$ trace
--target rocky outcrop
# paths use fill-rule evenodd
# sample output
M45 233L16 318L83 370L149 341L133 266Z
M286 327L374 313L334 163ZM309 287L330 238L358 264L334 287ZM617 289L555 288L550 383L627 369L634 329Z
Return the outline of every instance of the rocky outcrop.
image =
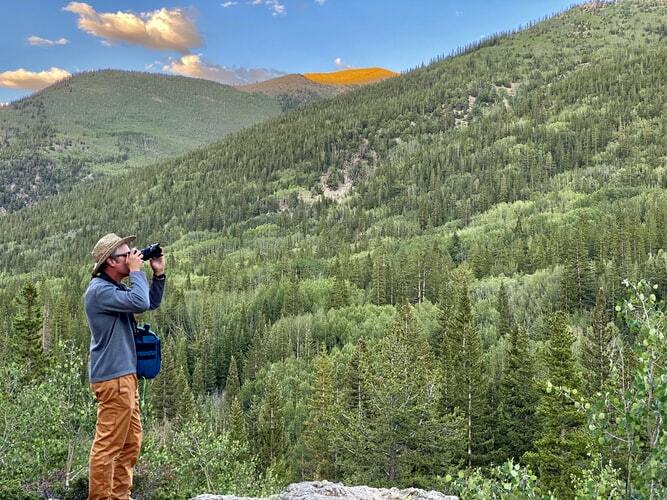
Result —
M357 486L351 487L327 481L314 481L290 484L282 493L268 497L262 497L266 500L337 500L349 499L357 500L458 500L458 497L446 495L436 491L426 491L414 488L400 490L396 488L386 489L373 488L366 486ZM192 500L260 500L257 498L232 496L228 495L218 495L204 494L196 497Z

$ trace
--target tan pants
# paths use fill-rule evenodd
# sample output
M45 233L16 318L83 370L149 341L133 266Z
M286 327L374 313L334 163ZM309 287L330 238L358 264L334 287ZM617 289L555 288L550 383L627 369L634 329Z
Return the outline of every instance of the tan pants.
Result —
M132 374L90 385L98 401L97 421L95 437L91 448L89 464L89 499L128 499L132 485L133 469L139 455L142 438L138 385L136 375Z

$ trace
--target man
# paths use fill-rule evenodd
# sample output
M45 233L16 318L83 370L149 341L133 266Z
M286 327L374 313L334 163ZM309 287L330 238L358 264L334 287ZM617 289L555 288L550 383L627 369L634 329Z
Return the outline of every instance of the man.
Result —
M153 275L150 289L145 275L141 270L144 263L141 252L135 248L131 250L128 245L135 240L134 235L122 238L112 233L104 236L97 243L92 252L95 263L92 273L93 277L84 295L84 306L91 334L89 365L89 380L98 402L96 431L90 454L89 469L89 499L128 499L132 485L133 469L139 455L142 437L138 387L136 372L136 351L134 341L134 314L157 308L162 300L165 281L163 256L149 260ZM120 282L129 275L131 283L130 289Z

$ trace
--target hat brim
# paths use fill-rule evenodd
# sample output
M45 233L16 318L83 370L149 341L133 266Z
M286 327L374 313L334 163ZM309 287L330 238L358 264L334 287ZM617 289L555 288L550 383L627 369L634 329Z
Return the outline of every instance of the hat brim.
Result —
M113 253L117 248L124 244L129 244L136 240L136 235L132 235L120 239L118 243L107 251L94 266L92 273L93 276L97 275L100 271L100 268L105 262Z

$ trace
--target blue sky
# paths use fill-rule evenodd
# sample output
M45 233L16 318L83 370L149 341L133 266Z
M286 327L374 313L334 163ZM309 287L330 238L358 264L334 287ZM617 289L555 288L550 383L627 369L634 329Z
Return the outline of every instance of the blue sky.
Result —
M401 72L492 33L513 28L568 7L573 0L231 0L136 1L114 0L76 2L49 0L5 0L3 7L3 28L0 32L0 103L14 100L64 76L82 71L109 68L161 72L208 78L225 83L236 84L269 78L284 73L322 72L351 67L378 66Z

